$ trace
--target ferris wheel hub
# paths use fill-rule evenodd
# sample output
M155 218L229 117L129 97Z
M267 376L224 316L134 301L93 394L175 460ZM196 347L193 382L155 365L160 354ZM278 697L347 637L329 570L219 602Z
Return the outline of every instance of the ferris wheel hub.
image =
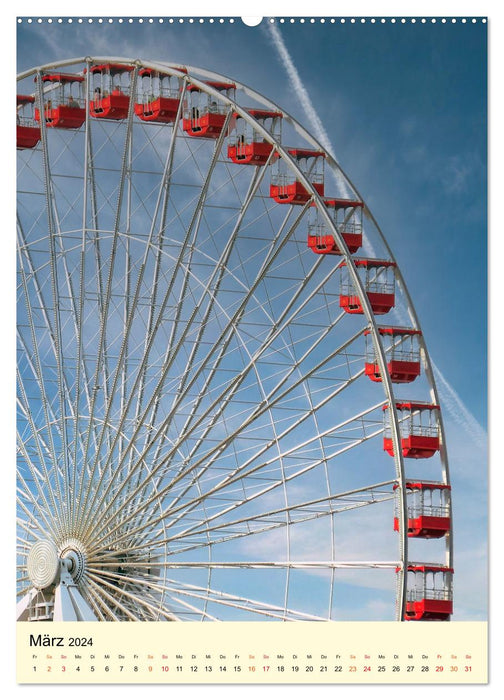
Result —
M27 562L28 575L33 585L38 589L44 589L54 583L57 577L59 569L59 559L57 551L52 542L45 540L39 540L33 544L28 555Z
M85 573L87 560L84 544L76 539L66 540L59 550L59 559L65 562L68 571L72 577L75 583L79 583Z

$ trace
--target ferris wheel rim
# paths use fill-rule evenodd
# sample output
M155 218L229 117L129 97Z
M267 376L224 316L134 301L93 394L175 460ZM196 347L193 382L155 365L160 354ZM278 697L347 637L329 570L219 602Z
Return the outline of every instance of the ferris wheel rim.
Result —
M352 257L348 252L344 241L335 227L333 222L329 219L321 197L314 189L309 181L305 178L304 174L297 169L297 174L299 173L302 182L304 177L304 184L308 186L312 191L312 198L317 204L323 216L326 216L327 222L334 231L336 237L342 245L341 247L345 254L347 260L352 261ZM364 301L363 305L365 308L369 323L376 337L376 347L380 349L381 345L380 337L377 331L377 324L370 307L365 298L364 289L357 275L354 273L354 280L357 286L363 293ZM382 347L379 355L382 359L382 375L384 379L384 384L390 384L390 391L388 398L390 405L395 406L393 388L387 374L384 370L385 366L385 352ZM154 67L160 66L164 68L172 68L174 71L174 75L177 75L176 69L168 64L147 62L137 59L133 61L130 59L113 59L133 63L138 68L139 64ZM42 71L59 66L66 65L71 65L80 62L80 59L69 59L65 61L46 65L36 69L40 75ZM360 196L357 190L350 181L329 153L329 162L332 160L334 164L343 175L356 194ZM257 126L257 121L250 117L245 110L237 105L227 98L223 100L234 105L243 112L242 116L250 122L251 119ZM283 147L279 147L278 151L287 161L291 160L291 165L296 169L295 164L287 152ZM100 61L113 60L109 58L91 58L81 59L87 62L99 60ZM400 450L396 449L397 458L402 464L402 457ZM310 135L306 131L306 136L307 140L318 144ZM396 444L399 445L399 431L396 424ZM376 227L383 239L384 244L388 247L384 237L375 221ZM20 75L19 79L30 76L30 71ZM404 483L404 471L401 466L398 473L403 476L402 480ZM275 139L268 134L269 139L271 143L275 143ZM193 69L196 71L203 74L206 72L202 69ZM216 73L211 73L207 71L207 75L216 76ZM405 486L403 483L400 488L405 492ZM243 88L243 85L235 81L238 86ZM369 211L366 206L366 210L369 216L372 216ZM293 123L297 124L297 122L289 117ZM407 555L402 559L407 562ZM350 267L353 268L353 262L350 262ZM267 103L273 105L274 103L269 102ZM428 353L424 353L427 358ZM179 76L183 77L182 72ZM205 85L202 81L201 86ZM401 481L401 476L398 477ZM284 110L281 111L286 114ZM208 91L208 88L204 88Z

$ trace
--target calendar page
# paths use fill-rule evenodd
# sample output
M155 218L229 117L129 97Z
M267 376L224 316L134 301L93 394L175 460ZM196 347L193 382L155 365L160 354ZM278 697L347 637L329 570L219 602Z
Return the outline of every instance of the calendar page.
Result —
M487 207L487 17L479 15L167 15L145 16L133 15L24 15L17 17L16 187L17 449L16 650L18 687L61 684L210 684L214 685L343 684L487 684Z

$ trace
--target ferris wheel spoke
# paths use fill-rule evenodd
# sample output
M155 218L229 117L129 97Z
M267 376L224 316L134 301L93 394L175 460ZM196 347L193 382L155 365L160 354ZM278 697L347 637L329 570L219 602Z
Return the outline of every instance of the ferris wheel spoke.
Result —
M213 401L207 409L199 414L198 418L190 430L184 425L183 438L186 439L191 433L197 427L210 415L212 418L211 427L213 422L216 422L225 409L232 400L239 389L242 383L255 364L267 350L273 342L285 329L284 323L292 322L292 317L286 322L282 317L279 321L279 325L263 343L254 356L250 357L249 361L243 369L237 373L233 379ZM195 414L193 411L191 417Z
M210 487L200 496L193 498L183 505L176 507L171 503L165 507L161 515L150 521L150 525L155 524L164 518L169 517L167 527L171 527L173 523L182 518L203 500L213 496L235 484L256 474L277 461L281 461L306 449L311 443L316 442L319 438L315 436L269 459L249 468L252 458L245 462L243 466L229 473L227 477L216 485ZM285 477L286 482L299 477L323 463L325 459L330 460L346 452L367 439L371 439L384 431L381 424L379 429L364 436L360 435L349 442L347 437L344 446L334 451L325 458L311 459L307 466ZM364 417L367 413L371 413L383 405L380 403L364 411L360 414L327 429L325 435L335 434L343 428ZM173 489L173 481L156 492L155 496L142 501L141 508L145 507ZM281 481L277 480L268 486L267 491L282 485ZM133 519L135 513L130 513L122 522L128 522ZM145 529L145 525L130 531L130 535ZM132 500L133 494L129 495L122 507ZM103 525L95 532L96 536L105 529ZM268 444L261 447L260 453L265 452L268 448ZM117 530L119 526L115 526L109 533ZM195 463L195 468L199 465ZM99 543L101 538L97 538Z
M93 609L97 615L103 617L103 612L107 613L109 619L116 621L122 620L118 612L122 612L129 621L139 621L139 619L131 612L129 608L125 606L111 593L104 587L100 581L96 582L91 575L88 578L88 588L90 600Z
M122 211L128 163L128 154L132 137L133 113L133 102L130 101L126 126L122 157L120 185L118 189L117 202L115 210L110 257L101 318L93 384L93 389L89 420L85 443L84 463L88 460L89 447L99 385L99 379L102 363L106 364L107 356L106 342L107 324L112 296L113 278L119 241L119 230ZM78 499L78 509L82 512L86 511L91 488L98 465L101 446L105 437L106 419L99 434L96 453L91 470L91 477L88 482L88 486L85 493L83 493L83 481L81 480ZM132 79L132 91L136 83L137 70L135 68ZM107 376L104 382L104 391L107 390Z
M45 120L41 118L41 139L45 197L46 202L49 246L48 255L49 260L51 295L53 310L53 327L57 382L57 393L59 405L60 438L62 442L61 456L54 463L62 462L63 480L63 486L66 502L70 501L70 470L67 447L68 443L67 428L65 418L66 400L64 382L64 356L61 323L61 313L59 305L59 293L60 287L58 271L58 261L57 244L60 240L61 232L58 227L58 212L51 174L50 158ZM42 75L40 71L37 73L39 106L44 105L42 82ZM60 502L63 502L60 480L56 478L56 489ZM69 517L67 513L65 519Z
M36 342L36 334L31 307L27 312L30 335L32 346L28 348L28 343L21 331L22 327L18 326L17 337L20 346L24 351L24 360L29 367L39 389L42 402L46 402L44 410L51 416L51 422L60 435L59 428L60 422L56 419L56 415L50 403L46 401L46 393L44 390L44 380L42 376L41 365L41 360L39 354L38 346ZM42 309L44 303L41 296L39 286L36 280L36 275L30 267L29 271L32 283L36 289L37 296ZM22 279L24 294L24 298L27 299L27 279L24 270L20 264L20 272ZM70 389L65 377L63 377L66 395L70 396ZM48 324L48 338L54 351L53 337ZM25 401L26 410L25 415L29 412ZM46 315L45 320L48 320Z
M327 619L318 616L266 602L243 596L237 594L200 586L169 578L165 584L155 585L155 589L164 590L171 600L176 600L186 607L196 611L204 618L212 618L218 621L218 617L210 615L206 609L209 604L224 607L230 607L259 615L279 619L291 619L322 620ZM190 605L180 597L184 596L192 600L201 600L201 609ZM115 573L111 573L110 578L122 579L125 577ZM165 616L170 616L165 612Z
M157 306L159 283L162 271L164 233L167 227L167 216L168 204L170 200L171 182L174 164L176 141L178 130L173 128L167 155L165 160L163 176L158 190L158 194L151 225L151 235L157 227L157 238L153 241L157 248L152 279L152 291L148 311L148 318L141 366L138 371L139 378L135 416L135 421L138 422L144 397L147 368L156 328L155 317L155 310ZM184 83L177 111L175 124L180 120L183 102L185 95L186 83ZM126 407L122 413L126 416ZM155 226L159 219L159 225ZM132 390L131 394L136 393Z
M34 424L31 412L23 410L23 415L27 418L31 433L32 438L35 444L35 450L38 460L38 468L42 470L43 480L47 487L51 504L50 508L46 497L40 486L40 482L36 467L29 455L25 440L18 434L18 448L25 464L28 468L39 495L42 498L48 513L51 512L56 523L56 531L62 527L61 501L50 486L50 480L46 460L43 455L43 446L48 455L48 461L50 462L52 455L51 449L44 443L41 446L41 439ZM20 383L17 388L21 395L21 401L25 400L23 408L25 407L27 398L24 390L24 386ZM59 480L57 467L54 467L53 470L55 482Z
M176 595L172 594L170 597L171 600L180 606L185 610L197 615L201 620L209 620L214 622L218 622L220 620L218 618L208 613L206 609L208 602L208 598L203 598L203 604L201 608L196 607L195 605L183 600Z
M158 196L142 264L139 270L135 293L132 303L128 301L131 296L129 279L132 266L130 255L126 252L125 263L126 267L125 276L125 287L124 322L126 330L123 339L122 352L116 367L116 378L121 367L121 412L121 422L116 432L116 436L122 435L122 427L128 411L129 403L134 395L134 391L131 392L131 398L126 404L126 383L128 375L127 368L127 350L128 336L131 326L131 320L137 307L140 287L142 282L149 249L154 238L156 221L158 217L160 208L162 209L162 219L159 229L160 233L163 229L163 224L165 204L161 204L163 197L166 202L166 194L169 184L174 152L176 131L174 129L165 165L165 170L160 183L157 188ZM155 293L157 282L157 272L151 299L149 325L152 330L152 313L155 303ZM135 384L139 383L139 396L143 394L142 368L139 372L140 381ZM108 450L109 456L113 454L117 439L114 439ZM145 369L148 359L148 351L146 348L142 362ZM157 258L161 253L161 247L162 236L158 234L159 238ZM105 402L110 406L110 401L113 397L113 392L110 399ZM126 237L126 247L130 238ZM159 265L159 261L156 261L156 269ZM101 470L102 478L105 472ZM121 445L118 450L122 452Z
M95 615L98 621L119 621L119 619L111 608L105 602L104 598L100 595L98 586L92 581L88 580L87 585L87 595L86 597L87 601Z
M18 490L21 495L16 497L17 499L17 504L26 516L26 521L19 516L16 520L17 527L24 531L26 535L33 536L33 531L36 526L36 521L34 520L33 513L29 511L24 502L25 495L19 488ZM22 538L19 533L17 536L18 542L21 542L23 547L28 544L30 544L27 539Z
M197 569L210 567L216 569L227 569L231 570L238 569L278 569L283 570L287 568L305 570L353 569L395 569L398 565L398 561L376 561L372 560L366 561L334 561L330 560L324 561L320 560L300 561L302 560L282 561L245 561L223 562L212 561L208 562L190 562L186 561L178 563L170 562L167 568L174 569Z
M183 300L186 295L194 246L201 223L209 186L223 144L224 128L216 143L213 154L207 173L201 186L201 190L190 222L181 252L182 252L192 237L192 243L188 247L188 258L186 262L180 254L172 277L177 278L180 272L182 278L181 289L176 307L176 312L171 327L169 339L166 347L171 348L174 343L181 320L180 314ZM177 354L178 349L186 336L192 323L191 319L185 326L173 355ZM154 396L158 397L166 371L155 389ZM168 301L168 292L171 297L172 287L171 285L165 295L165 301ZM227 113L225 125L229 122L230 112ZM190 317L195 318L195 311ZM168 363L167 367L172 366Z
M207 296L208 302L205 311L203 312L195 340L192 346L187 363L187 372L182 376L178 387L175 393L176 401L181 394L189 376L196 356L200 347L204 333L208 323L223 280L230 256L247 211L261 183L264 176L264 170L256 169L250 182L248 190L229 238L220 258L216 264L214 272L206 286L196 309L197 312Z
M254 410L248 419L248 423L244 422L240 428L241 433L250 424L264 414L271 411L274 407L280 405L285 397L298 386L302 385L310 377L316 374L320 368L340 354L362 334L360 330L330 354L303 375L301 374L291 386L272 400L272 396L281 388L284 382L286 383L291 373L298 369L297 364L301 365L308 355L315 350L321 340L320 338L306 351L305 356L301 357L298 363L295 362L285 376L271 391L269 395L264 397L261 404ZM205 473L206 469L198 473L194 478L190 480L188 485L170 505L172 507L176 504L179 499L184 497L186 493L201 477ZM315 417L321 406L315 406L311 403L311 415ZM207 464L207 469L210 469L213 463L213 458L210 457ZM255 460L261 453L256 453L251 459L251 461ZM279 437L285 437L285 432ZM333 323L338 323L338 319ZM195 447L193 452L197 452ZM218 452L215 457L218 458Z
M172 281L169 286L168 291L165 296L165 301L160 312L159 316L160 318L171 292L171 286L174 282ZM167 372L167 368L169 368L169 364L166 358L164 362L165 373ZM142 455L137 462L136 470L143 459L143 456ZM141 424L145 418L139 421L137 417L136 421L137 425ZM135 439L135 434L129 444L133 446ZM144 418L148 410L150 406L149 405L144 413ZM157 392L153 392L153 397L157 396ZM162 435L162 431L158 430L158 435ZM144 360L147 356L147 353L144 353ZM161 381L164 381L164 377L162 377ZM182 259L179 255L179 261ZM168 421L166 419L165 424L166 425ZM188 238L186 235L186 242ZM185 242L183 248L185 248ZM158 326L157 322L155 325ZM131 395L133 396L133 391ZM139 429L137 427L137 432ZM107 494L105 492L104 496ZM152 399L151 402L152 405ZM131 472L131 466L130 469Z
M254 469L239 477L208 492L202 497L193 498L189 503L180 508L172 506L166 509L166 517L171 517L179 511L175 518L169 520L168 529L172 528L180 521L184 521L194 510L198 508L203 500L210 498L217 494L224 489L228 494L230 484L236 483L238 485L251 476L251 471L255 474L257 470ZM241 499L237 496L236 504L232 508L238 507L251 501L264 496L277 488L283 488L288 483L303 476L308 472L324 464L326 459L321 459L315 462L312 462L307 466L286 476L282 479L273 480L268 486L258 491L247 499ZM336 457L342 455L357 444L348 445L328 455L326 460L332 460ZM261 468L262 470L268 463L262 463ZM333 514L340 511L332 511L328 514ZM252 521L255 516L249 516ZM376 436L370 434L369 438ZM224 513L229 509L225 508Z
M245 471L245 467L237 468L216 485L208 488L203 496L193 498L186 503L175 507L168 506L162 512L151 519L148 526L155 524L166 518L168 530L179 519L184 517L184 511L199 503L202 499L207 499L221 492L237 482L256 474L274 462L284 460L290 455L304 453L309 446L325 435L335 434L343 428L363 418L368 414L383 406L383 401L376 405L366 409L359 414L327 429L321 436L313 436L280 454L273 457ZM326 457L310 458L307 465L289 475L285 476L285 482L295 479L322 464L326 459L330 460L354 447L365 440L371 439L384 431L382 424L379 429L373 432L369 431L366 435L359 435L352 441L345 437L344 446L334 451ZM98 546L103 538L117 531L121 526L118 524L107 530L103 523L95 529L95 541ZM155 493L156 495L144 500L141 507L145 507L173 489L173 481ZM128 537L146 529L148 525L143 525L128 531ZM120 522L123 526L135 517L135 513L130 513ZM283 485L282 480L277 480L267 488L270 489ZM125 501L123 505L127 504L132 498L131 494ZM119 535L119 539L124 539L126 535ZM106 530L107 534L99 535ZM195 463L195 468L199 465Z
M83 168L82 217L81 215L82 227L80 261L80 271L78 281L78 293L75 311L76 331L76 369L74 399L74 472L72 484L72 493L77 495L78 468L78 437L81 444L81 450L83 454L85 449L82 443L82 434L80 430L81 394L85 394L85 403L89 416L91 412L90 380L84 359L84 343L83 339L86 278L86 242L89 227L88 218L88 206L90 202L92 228L96 230L98 225L96 210L96 191L93 168L93 155L91 135L89 107L90 81L90 73L89 69L86 73L85 85L86 95L86 112L83 157L84 161ZM72 526L76 527L78 516L76 499L72 499ZM82 479L85 471L89 467L86 462L82 467ZM96 433L94 433L94 440L96 445Z
M307 418L303 413L300 418L291 421L290 425L281 432L274 440L263 443L254 454L244 461L242 461L241 467L229 474L229 478L231 478L235 481L241 478L245 478L259 469L262 469L271 464L271 460L261 463L258 467L254 467L252 471L248 471L248 467L256 461L260 456L268 451L272 447L273 443L283 439ZM199 480L204 473L212 467L214 460L219 459L220 453L220 449L215 449L211 454L202 456L199 461L193 464L194 468L201 463L206 464L201 471L196 473L190 485L195 481ZM363 374L361 370L327 396L314 408L314 412L318 411L320 408L340 393L353 381ZM261 413L271 410L272 405L265 404ZM277 455L280 462L284 457L289 456L290 452ZM299 446L295 446L292 451L294 454L299 448ZM337 428L334 427L327 432L335 432ZM175 501L170 504L173 513ZM171 481L172 487L176 481ZM278 397L279 402L282 397ZM277 461L274 456L273 461ZM227 481L225 485L229 485Z
M179 262L189 240L194 228L196 236L200 220L201 214L212 173L215 166L222 143L223 138L221 137L216 144L213 157L204 183L193 215L192 220L187 232L186 238L179 257ZM144 412L145 416L150 406L154 403L159 392L157 387L153 393L149 405ZM160 315L161 316L171 293L171 284L165 296L165 302L161 308ZM177 322L176 318L172 328L172 337L168 343L168 348L176 332ZM164 369L165 376L171 366L167 364ZM146 364L148 357L147 353L144 353L144 365ZM228 113L227 120L229 120L230 113ZM173 274L173 281L177 275ZM139 426L138 431L141 427L142 420ZM157 330L158 324L154 324ZM98 493L98 489L95 489L95 493ZM136 376L141 377L141 373ZM162 378L157 386L162 382ZM114 481L111 477L110 482ZM139 284L136 289L139 290ZM133 397L133 391L130 396ZM123 418L126 417L124 412ZM106 497L107 490L104 494ZM132 321L132 313L130 317ZM117 467L120 468L121 464Z
M41 507L38 500L32 498L27 484L23 478L19 475L19 481L24 490L17 497L17 503L19 507L24 513L27 519L24 521L19 518L17 522L20 527L25 530L27 534L33 535L35 530L46 536L56 536L56 530L53 524L47 519L48 505L45 496L41 491L37 482L35 487L41 500L44 504L45 508ZM27 507L27 503L34 509L32 511ZM35 513L39 515L35 520ZM47 531L42 525L45 524Z
M249 293L231 318L229 318L226 326L203 360L199 364L199 370L193 373L189 382L188 378L191 374L192 361L200 341L200 337L204 330L208 320L206 316L200 326L200 334L197 341L192 348L190 360L187 364L187 370L182 377L179 387L175 394L175 401L168 418L163 422L164 428L175 413L177 407L187 395L202 373L206 372L203 387L197 399L193 404L188 418L184 427L181 432L185 434L191 421L196 414L203 397L206 393L214 378L222 361L224 360L235 333L235 328L239 323L244 311L247 302L252 296L254 289L263 277L259 274ZM271 254L277 241L274 241L267 255L271 262L274 260ZM287 239L291 235L297 223L296 222L287 235ZM222 269L223 262L222 257L217 266L218 269ZM211 302L216 300L216 294L212 294L210 298ZM211 310L210 304L207 308L208 314Z
M188 597L205 601L205 605L212 603L223 608L229 607L249 612L264 617L270 617L275 619L290 620L325 620L325 618L296 610L232 593L214 589L209 587L205 588L186 583L182 583L175 580L170 580L174 591L179 595L183 595Z
M39 392L39 398L44 418L44 431L47 437L48 461L53 464L58 464L56 449L51 425L60 426L60 420L56 419L48 400L48 393L45 389L45 384L36 331L32 308L27 290L27 279L22 265L20 262L20 272L24 294L26 315L31 341L31 353L28 355L30 366L34 374L35 383ZM44 471L45 476L48 480L46 464L40 445L39 432L35 426L25 386L25 382L18 367L17 371L18 389L20 396L18 405L22 406L24 416L28 422L40 462L40 466ZM58 475L60 470L56 470L55 490L61 503L62 499ZM27 347L20 330L18 330L18 338L22 338L22 346Z
M237 373L231 384L231 389L227 389L213 401L208 409L201 414L191 429L192 432L205 420L208 415L213 415L216 410L222 411L223 403L228 404L232 396L229 391L236 391L255 362L279 333L283 325L277 331L273 331L268 339L268 342L264 342L254 358L247 364L245 369ZM163 423L158 430L158 435L162 435L171 416L171 414ZM154 442L152 439L151 442L144 451L142 458L143 459ZM171 452L172 454L178 446L177 442ZM307 300L300 304L301 309L307 302ZM285 324L284 318L280 318L280 323ZM283 315L284 317L290 309L287 308ZM183 436L184 441L188 437L188 433ZM314 293L313 290L309 296L310 300ZM160 468L164 465L162 463L156 468ZM294 311L294 316L299 310ZM183 438L179 438L180 443ZM183 477L186 472L182 472Z
M103 266L99 230L99 220L98 191L105 201L109 202L108 196L100 191L97 182L91 123L89 112L89 71L87 71L86 92L86 100L87 112L85 130L85 144L84 148L85 168L84 195L83 199L81 273L79 283L79 322L80 326L77 340L78 350L82 359L82 366L86 373L84 384L87 402L86 409L90 417L88 425L87 444L81 452L86 455L89 448L89 439L92 438L95 451L98 443L98 425L92 418L94 411L94 400L97 394L96 381L94 389L86 368L86 353L83 343L83 329L87 327L86 302L89 292L89 283L85 281L84 273L90 266L86 264L86 239L91 240L94 254L94 264L96 283L96 303L100 329L104 323L104 310L103 303L104 295ZM103 393L107 396L108 378L107 357L103 358ZM80 434L82 440L86 431L79 428L80 411L76 411L75 432ZM79 499L82 494L85 472L82 468L78 487ZM86 458L83 463L88 474L91 466ZM76 399L80 397L80 384L76 384ZM88 222L88 206L89 210L90 224ZM79 372L78 379L80 380L82 376ZM95 367L95 377L98 371Z
M161 188L159 190L159 197L161 197L162 192L168 181L170 174L173 155L173 149L175 141L175 131L174 134L170 150L167 160L167 164ZM140 271L138 283L136 289L139 290L143 274L143 265ZM149 241L152 241L154 230L154 218L149 237ZM144 260L144 266L145 264L146 258L149 252L150 243L145 249ZM197 208L197 211L202 205L204 200L200 195L200 203ZM136 305L134 304L132 310L129 315L131 319ZM192 221L196 221L198 217L198 213L196 212ZM209 179L211 173L209 173L207 179ZM186 238L189 239L189 234ZM137 296L135 293L135 300ZM158 199L158 205L160 200Z
M209 533L213 533L223 530L230 530L240 525L247 525L247 530L235 536L240 536L257 532L262 533L264 529L283 527L287 524L293 524L316 517L330 516L348 510L388 500L393 497L390 488L396 481L387 481L344 492L331 494L317 499L313 499L293 504L288 504L281 508L251 514L232 520L219 522L220 519L263 496L269 489L241 500L237 499L234 504L228 506L200 523L195 524L169 537L167 543ZM288 514L288 521L277 522L277 518ZM254 531L253 524L259 522L259 527ZM321 513L320 507L324 508Z
M135 594L126 588L121 588L102 576L94 572L90 566L89 578L100 587L100 594L121 609L132 620L139 621L145 618L141 612L146 611L154 620L160 616L168 620L172 620L176 619L173 615L159 607L159 605L149 603L148 596L143 591L143 598ZM148 588L149 584L145 579L132 577L120 577L140 587L145 586ZM112 573L108 578L113 578L117 577ZM121 599L125 601L128 605L121 603ZM107 591L113 591L109 594ZM155 599L152 599L155 604Z
M209 517L200 519L195 523L164 538L157 537L155 533L147 535L148 547L153 550L163 545L181 544L173 552L179 554L237 539L261 534L312 520L336 515L358 508L379 504L395 498L391 487L397 482L393 480L379 483L340 493L334 493L324 497L286 505L280 508L248 513L242 517L224 521L227 514L237 511L243 506L247 506L268 493L270 488L244 499L237 495L230 505ZM115 550L118 555L124 555L145 549L145 542L122 549ZM96 555L96 561L101 559L107 555ZM131 566L141 566L134 562ZM219 536L220 531L224 531L223 535ZM124 562L123 567L130 566ZM201 535L203 540L197 540Z
M232 232L225 247L222 255L216 268L219 272L215 284L211 279L207 286L207 290L212 283L212 293L208 295L209 300L201 321L186 364L186 372L182 375L179 385L175 391L175 401L181 397L188 378L192 373L192 368L204 336L205 331L211 315L228 262L235 241L250 203L255 195L262 180L263 171L256 169L252 178L246 195ZM182 434L197 411L200 404L217 371L221 360L226 352L232 335L228 335L228 340L224 342L217 358L207 375L200 396L200 400L195 402L192 407L191 412L182 430ZM160 440L153 462L157 463L162 443ZM155 425L155 412L158 406L155 406L150 424Z

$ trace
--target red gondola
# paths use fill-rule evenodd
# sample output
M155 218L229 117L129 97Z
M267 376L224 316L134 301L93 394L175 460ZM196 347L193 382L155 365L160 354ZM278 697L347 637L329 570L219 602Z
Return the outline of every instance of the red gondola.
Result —
M396 263L392 261L372 259L358 259L353 261L357 269L357 273L361 276L371 308L374 314L381 315L388 313L395 304L395 271ZM352 314L363 314L364 310L361 300L350 276L346 261L341 264L342 273L340 285L340 298L339 305L346 312Z
M185 101L182 128L190 137L197 137L218 139L226 120L228 105L224 103L220 103L215 95L207 93L192 83L187 88L187 97ZM213 81L208 81L207 85L227 97L234 98L236 85L232 83Z
M343 238L351 254L355 253L362 246L362 222L363 202L346 199L325 199L324 203L331 211L335 226ZM314 202L313 207L315 213L311 215L311 219L308 225L308 245L314 253L323 254L342 255L332 234L328 233L326 224Z
M159 123L172 123L176 120L179 108L182 78L149 68L144 68L139 71L141 90L140 100L134 105L135 114L143 121ZM180 72L187 73L186 69L178 68Z
M93 79L93 98L90 102L90 113L92 117L102 119L121 120L127 117L129 110L130 98L129 94L130 88L130 73L134 70L134 66L123 64L107 64L95 65L90 68Z
M407 568L408 576L407 597L403 619L420 621L424 620L439 621L448 620L453 613L453 598L452 587L453 569L442 565L430 564L411 564ZM408 584L413 578L413 586Z
M388 360L387 365L388 372L393 383L408 383L413 381L421 374L420 355L418 340L421 335L421 331L413 329L393 327L379 327L378 331L384 344L386 344L385 351ZM370 330L364 332L366 343L365 375L375 382L382 382L382 378L377 360Z
M283 158L278 158L272 168L272 175L270 189L270 195L277 203L288 204L304 204L309 201L312 195L300 181L296 179L288 165ZM303 149L293 149L288 151L297 164L301 171L312 184L314 188L320 196L324 197L324 161L326 154L322 151Z
M33 115L33 105L36 99L32 96L26 95L17 95L17 115L16 138L16 145L18 149L30 149L35 147L41 138L40 126L36 125ZM30 108L30 114L26 115L26 109L29 104Z
M231 161L238 164L265 165L268 160L273 149L273 145L265 140L252 124L235 112L232 117L228 131L229 141L227 155ZM280 140L280 128L282 113L266 110L252 109L247 112L266 130L272 135L277 142Z
M439 424L438 420L439 406L434 404L406 402L396 403L396 408L400 413L399 422L402 455L406 458L431 458L440 448ZM394 456L394 451L389 412L389 406L384 406L384 439L383 448L389 455Z
M407 537L429 539L437 539L443 537L450 532L451 523L449 502L451 486L442 483L421 481L410 481L405 484L408 491L407 501ZM394 518L394 530L399 532L399 519L397 514ZM398 488L397 484L394 489Z
M44 96L44 112L46 127L51 128L76 129L80 128L84 122L86 117L82 87L84 80L82 75L56 73L52 74L43 74L42 83L51 85L52 89L48 90ZM35 120L40 122L40 111L38 106L35 110Z

